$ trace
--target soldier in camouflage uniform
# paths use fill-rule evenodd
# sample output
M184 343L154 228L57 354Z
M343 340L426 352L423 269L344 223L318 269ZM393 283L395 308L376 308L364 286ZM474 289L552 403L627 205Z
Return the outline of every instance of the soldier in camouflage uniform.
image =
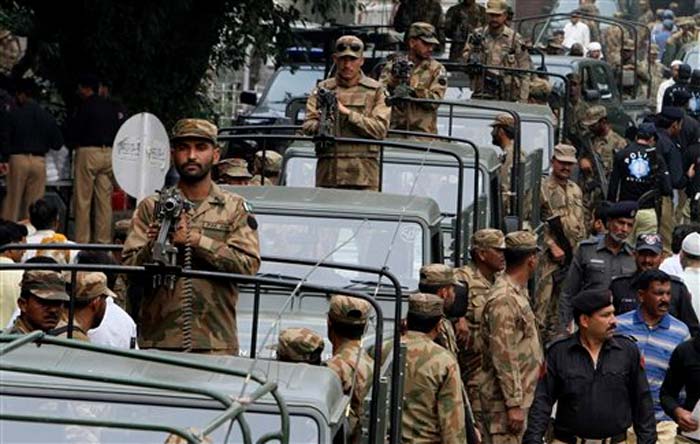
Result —
M445 34L451 41L449 60L454 61L458 61L461 59L465 43L469 35L477 29L486 25L487 19L485 8L474 0L462 0L462 2L451 6L447 11L445 22Z
M321 357L324 347L324 342L322 337L315 332L307 328L288 328L279 333L278 343L276 347L277 361L300 363L306 363L314 365L321 365Z
M411 25L416 22L423 22L431 24L437 32L439 41L444 43L444 35L441 34L444 27L444 17L440 0L399 0L399 5L393 19L393 25L395 30L401 33L405 33Z
M555 147L552 159L552 174L546 179L542 181L540 190L541 220L545 221L556 216L560 218L563 234L568 244L568 248L572 254L578 243L586 237L586 232L581 189L570 178L572 170L577 163L575 147L568 145L560 144ZM544 252L539 263L539 279L533 307L540 328L541 336L546 343L553 338L558 328L558 324L556 320L558 295L567 269L565 250L567 246L563 246L547 224L544 235Z
M561 118L565 118L565 127L569 129L570 137L571 138L570 143L574 140L581 140L584 136L586 130L581 123L586 112L590 106L582 99L581 88L581 76L577 73L571 73L567 75L570 87L568 116L561 116Z
M469 302L465 318L467 322L468 332L466 343L460 348L458 357L462 376L477 424L481 427L482 421L479 394L479 382L477 378L481 367L481 342L479 337L483 308L488 300L493 285L497 276L505 267L504 251L505 247L505 239L501 230L490 228L478 230L472 237L470 253L471 261L465 266L455 270L456 279L467 281L469 288ZM482 436L486 432L482 429Z
M216 166L218 174L216 183L228 185L249 185L253 176L250 174L247 161L245 159L235 158L231 158L220 161Z
M648 66L647 62L644 57L640 56L635 59L635 44L633 39L625 39L623 43L622 63L612 64L614 68L616 78L619 78L621 70L630 74L629 85L625 84L621 85L621 92L624 99L634 99L641 96L645 96L648 89L650 80Z
M328 328L328 337L333 347L333 355L325 364L339 376L344 394L351 396L350 409L348 419L350 436L349 443L359 443L361 436L361 425L360 421L363 415L363 404L371 386L373 371L373 360L362 347L361 339L365 331L371 307L369 303L363 300L346 296L334 295L331 299L327 318Z
M421 443L462 444L466 443L465 411L462 392L463 388L456 357L434 342L443 313L443 301L435 295L420 293L410 295L407 319L407 331L400 340L406 348L406 359L401 434L402 444Z
M183 266L187 250L191 252L193 269L218 271L254 275L260 266L259 245L256 220L244 199L237 195L222 190L211 180L211 168L219 159L219 149L216 143L217 127L206 120L184 119L176 123L172 131L171 146L171 159L180 176L177 186L182 196L193 203L194 207L181 217L171 237L172 244L178 248L177 262ZM139 342L140 348L156 348L174 350L189 350L189 332L183 330L187 324L191 324L191 351L203 353L239 354L236 320L236 307L238 292L235 284L227 281L177 278L173 290L166 283L141 300ZM123 262L128 265L139 265L151 262L151 252L159 227L154 210L158 195L152 195L141 201L133 215L130 230L122 252ZM185 287L191 283L191 314L183 309L189 298Z
M435 294L444 301L444 308L447 312L455 301L455 285L462 285L456 280L454 270L450 267L444 264L431 264L423 266L420 270L419 291L423 293ZM452 323L444 314L438 327L438 334L436 342L452 353L456 358L458 353L458 345L454 327Z
M663 57L663 63L667 66L680 55L683 46L688 43L695 41L696 37L695 26L695 20L691 17L679 17L676 21L679 30L670 37L667 41Z
M488 25L478 29L475 34L484 39L481 43L471 38L465 46L463 57L468 63L478 63L483 65L498 66L513 68L530 69L532 65L529 54L525 48L521 36L512 29L506 25L508 5L505 0L488 0L486 8L486 12L488 16ZM493 98L503 100L526 102L529 95L529 77L525 76L506 74L502 71L487 71L472 77L474 97Z
M537 266L537 239L534 233L527 231L516 231L506 235L506 272L496 280L483 311L480 335L482 343L482 369L479 376L481 404L485 431L484 444L520 444L523 435L528 410L532 403L538 376L544 359L534 314L530 306L527 284Z
M17 301L20 312L13 325L5 332L12 334L26 334L37 330L48 332L57 326L59 321L63 305L70 300L66 290L65 282L59 272L46 270L27 270L23 274L20 284L21 288L20 296Z
M492 143L502 149L501 161L502 163L499 171L504 212L508 214L510 206L511 186L511 172L513 167L514 157L514 148L515 126L513 117L509 114L498 114L490 125L492 128ZM524 162L526 158L523 150L521 148L520 157L520 162Z
M107 297L117 298L117 296L107 287L107 278L105 274L100 272L78 272L76 280L74 320L72 335L73 339L89 342L90 340L87 334L88 330L97 328L101 323L105 314L107 301ZM64 310L63 318L51 333L56 336L66 338L68 337L68 310Z
M592 134L591 145L594 151L599 154L602 161L606 176L609 176L612 171L614 153L623 149L628 145L628 141L613 131L607 117L607 112L605 106L597 105L589 108L584 115L581 122L588 130ZM582 163L582 168L586 170L592 168L592 164L589 166Z
M250 182L250 185L263 185L262 177L264 172L264 185L278 185L279 183L283 157L275 151L265 149L263 157L263 150L256 152L254 162L254 175Z
M392 97L402 80L394 75L395 65L400 58L406 57L413 65L409 80L410 96L421 99L440 100L444 98L447 85L447 74L443 65L432 58L433 47L439 43L432 25L422 22L415 22L409 27L405 38L408 51L407 56L397 54L393 55L391 60L384 67L379 79ZM437 134L437 104L420 104L399 102L392 105L391 120L391 129L430 133Z
M608 26L603 35L603 40L602 42L605 49L605 60L612 66L619 65L621 57L621 52L624 39L631 38L630 31L625 28L621 29L617 26ZM620 19L624 18L621 12L614 13L615 18Z
M320 82L307 100L305 120L301 128L305 134L314 135L318 132L321 114L317 105L317 88L324 88L334 92L338 102L338 113L335 117L335 135L342 137L381 139L386 137L392 110L386 105L384 89L380 83L364 75L360 68L364 62L363 54L364 44L359 38L350 35L341 37L337 40L333 59L337 69L334 77ZM316 187L356 189L377 191L379 187L379 147L374 145L330 144L316 146L318 160L316 171Z

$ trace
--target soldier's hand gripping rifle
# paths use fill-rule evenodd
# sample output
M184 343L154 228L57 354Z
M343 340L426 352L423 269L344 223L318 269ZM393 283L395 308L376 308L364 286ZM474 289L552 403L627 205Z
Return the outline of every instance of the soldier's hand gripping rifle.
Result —
M608 183L607 178L601 157L593 148L590 137L586 136L575 137L572 133L569 136L573 144L579 149L581 154L579 157L585 157L591 161L596 184L601 189L604 198L607 198L608 192ZM587 192L591 190L583 190Z
M414 65L406 56L401 56L394 61L392 67L392 77L398 80L398 85L393 88L392 95L386 99L386 104L389 106L394 106L399 105L403 102L400 100L414 96L410 83L411 75Z
M158 234L153 244L151 251L152 261L159 266L175 266L177 263L177 257L178 249L170 242L170 234L176 226L182 214L193 207L192 203L183 197L177 188L173 187L163 189L157 192L159 196L155 206L154 213L156 221L160 227ZM172 275L169 280L171 288L174 286L174 280Z
M470 77L472 83L471 87L475 92L474 98L501 99L501 93L503 90L503 77L501 74L485 69L486 57L486 49L484 46L485 37L483 33L479 32L474 32L469 35L467 41L469 51L466 63L466 72Z
M546 220L547 225L556 245L564 251L564 264L553 275L553 279L555 286L559 286L566 276L569 267L573 259L573 248L565 234L564 228L561 220L561 216L552 216Z
M338 105L337 98L334 91L325 88L319 87L316 94L317 98L317 105L320 115L319 121L318 136L324 138L331 138L336 136L336 125L338 113Z

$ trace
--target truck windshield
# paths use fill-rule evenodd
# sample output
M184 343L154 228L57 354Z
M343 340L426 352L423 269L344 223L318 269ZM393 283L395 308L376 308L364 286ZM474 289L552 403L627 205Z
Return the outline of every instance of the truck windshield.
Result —
M424 244L424 235L422 227L418 223L391 221L369 220L364 221L359 219L266 214L259 209L256 215L259 224L260 242L260 251L263 256L279 256L316 261L336 249L326 261L380 268L384 266L385 257L391 246L391 252L387 265L391 272L397 276L402 285L412 289L417 289L419 270L423 264ZM357 281L376 280L376 276L352 271L317 268L309 278L320 285L343 287ZM270 262L264 262L258 272L262 274L302 277L309 270L308 266L303 267L295 265ZM398 233L394 235L398 225Z
M309 94L315 86L317 82L323 78L324 71L322 66L318 68L312 67L284 67L279 70L271 82L267 91L260 104L261 108L268 109L279 113L282 115L286 112L286 107L292 98L301 97Z
M451 217L456 215L458 178L456 160L454 165L435 165L427 164L422 167L415 163L394 163L385 157L382 180L382 191L388 193L432 198L437 202L441 212ZM294 157L289 159L286 165L285 183L289 186L300 187L313 187L315 182L315 172L316 158ZM473 189L474 177L474 171L473 166L466 166L464 170L463 195L463 210L472 204L474 199ZM480 171L479 194L486 188ZM414 188L412 187L417 176L419 178ZM416 158L416 162L420 163L420 158ZM446 156L445 159L452 159Z
M54 417L139 423L151 423L176 427L194 427L199 429L220 414L222 410L122 402L114 403L13 396L7 394L2 396L0 403L0 410L17 415L25 415ZM166 442L168 434L164 432L140 431L101 427L91 427L33 422L16 422L5 420L0 422L0 442L8 444L23 443L64 443L139 444L146 443L161 444ZM297 415L290 415L290 443L320 443L319 425L312 417ZM246 412L245 417L250 427L253 443L265 434L279 430L280 426L280 416L272 413ZM210 436L212 442L224 442L229 425L225 424L216 429ZM239 424L233 424L228 442L243 442Z

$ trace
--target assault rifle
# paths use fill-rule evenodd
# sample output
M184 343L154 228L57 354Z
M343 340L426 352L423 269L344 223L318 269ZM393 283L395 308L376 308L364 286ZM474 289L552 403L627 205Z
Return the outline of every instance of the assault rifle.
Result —
M153 244L151 251L153 262L158 266L175 266L177 263L177 256L178 250L171 242L169 236L173 230L182 214L192 208L193 204L188 200L183 197L176 187L161 189L158 193L158 200L156 203L154 211L156 221L160 226L158 234ZM169 276L170 285L172 289L174 285L173 276ZM159 286L162 282L153 285Z
M412 96L413 94L410 84L411 75L414 65L406 56L401 56L394 61L392 67L392 76L399 81L398 85L393 89L393 95L386 99L386 104L389 106L394 106L401 103L401 101L396 99L404 99Z
M604 198L608 196L608 182L602 160L599 154L594 151L590 137L586 136L577 137L570 133L569 137L572 143L580 152L580 157L585 157L591 160L593 166L593 170L596 180L596 185L599 186L603 194Z
M317 89L317 106L320 113L318 136L323 137L334 137L336 134L335 127L338 111L338 105L337 98L334 91L322 87Z
M567 237L566 237L563 225L561 221L561 216L552 216L546 220L549 230L552 235L557 246L563 250L565 255L564 265L563 269L567 270L573 259L573 249Z

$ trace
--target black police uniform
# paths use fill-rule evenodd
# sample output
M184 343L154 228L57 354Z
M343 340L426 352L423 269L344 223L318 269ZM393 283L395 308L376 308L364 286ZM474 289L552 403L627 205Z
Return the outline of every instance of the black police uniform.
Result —
M681 279L673 275L669 275L671 282L671 299L669 309L669 313L686 324L692 336L694 336L700 333L700 326L695 312L692 305L692 300L689 291ZM610 289L613 296L613 304L615 308L615 314L618 315L637 309L639 303L637 294L636 281L641 272L636 272L614 277L610 285Z
M688 411L693 411L695 405L700 399L700 335L677 346L671 356L665 378L661 387L659 396L661 405L667 415L672 418L676 417L675 411L678 406ZM680 397L680 392L685 388L685 395L684 399Z
M608 289L613 276L630 273L636 269L632 248L625 242L618 254L614 254L605 244L605 236L600 236L581 241L573 259L563 286L559 304L559 317L560 327L563 331L572 319L571 299L581 291L595 289Z
M658 190L662 196L671 196L673 192L669 173L663 155L658 155L655 147L634 142L614 154L613 168L610 178L608 194L608 200L612 201L637 200L645 193L652 190ZM650 199L646 205L642 205L641 208L654 208L654 200Z
M617 334L603 344L595 366L588 351L581 343L579 332L551 344L547 352L544 376L539 380L534 400L529 413L523 444L541 444L548 427L553 404L558 402L554 426L554 439L570 444L577 444L577 439L604 440L609 444L625 441L627 428L633 424L639 444L655 444L657 436L652 397L639 351L632 338Z

